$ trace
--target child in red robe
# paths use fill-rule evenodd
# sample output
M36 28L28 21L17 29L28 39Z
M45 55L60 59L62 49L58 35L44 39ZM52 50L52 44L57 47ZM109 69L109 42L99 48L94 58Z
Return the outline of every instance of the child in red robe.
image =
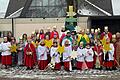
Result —
M24 49L24 64L27 68L27 70L32 69L33 69L34 66L36 62L36 51L35 47L32 43L31 40L32 42L31 38L28 38L28 42Z
M100 40L96 40L98 41L95 43L94 49L93 49L95 54L94 57L94 64L95 68L97 68L101 69L103 65L103 48L101 43Z

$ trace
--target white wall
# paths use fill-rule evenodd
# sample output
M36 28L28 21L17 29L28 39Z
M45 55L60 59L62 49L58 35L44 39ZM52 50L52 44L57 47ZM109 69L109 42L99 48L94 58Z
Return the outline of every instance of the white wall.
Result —
M23 33L27 33L29 37L31 33L36 29L41 30L39 29L44 29L46 32L47 27L50 27L51 31L54 25L55 26L56 24L58 32L60 32L61 28L61 26L65 26L64 25L65 18L45 18L47 19L39 18L16 18L18 19L14 19L14 36L16 37L17 41L18 39ZM1 31L6 30L12 31L12 26L11 21L12 23L11 19L0 19L0 29ZM83 29L87 28L87 23L88 17L80 17L78 20L78 26L82 27L80 28Z
M0 31L12 31L12 20L10 19L0 19ZM1 37L0 39L0 43L2 41Z
M12 31L12 20L10 19L0 19L0 31Z

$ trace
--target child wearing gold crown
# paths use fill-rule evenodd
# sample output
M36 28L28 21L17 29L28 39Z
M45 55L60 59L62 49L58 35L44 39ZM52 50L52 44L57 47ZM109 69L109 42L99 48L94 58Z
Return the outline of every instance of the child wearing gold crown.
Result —
M94 67L98 69L102 69L103 63L103 48L100 40L96 40L98 41L96 42L94 48L93 49L95 54L94 55Z

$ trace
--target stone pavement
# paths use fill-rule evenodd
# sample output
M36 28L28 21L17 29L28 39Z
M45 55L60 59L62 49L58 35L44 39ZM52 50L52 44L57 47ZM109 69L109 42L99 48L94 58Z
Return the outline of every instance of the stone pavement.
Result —
M59 71L41 71L36 68L32 70L26 70L26 67L11 67L13 68L5 69L0 69L0 80L9 80L7 79L12 80L42 80L40 79L44 80L42 79L47 80L120 80L120 71L118 70L106 71L108 70L94 70L96 69L90 70L86 70L82 71L78 70L74 70L70 72L67 72L63 70Z

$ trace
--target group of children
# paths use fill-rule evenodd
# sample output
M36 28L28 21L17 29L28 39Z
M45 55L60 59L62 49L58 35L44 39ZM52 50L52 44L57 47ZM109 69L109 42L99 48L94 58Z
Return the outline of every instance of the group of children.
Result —
M81 30L79 32L73 31L66 31L64 27L62 27L62 29L60 33L60 36L59 34L56 29L57 29L55 25L53 28L53 31L50 31L50 29L47 29L47 31L45 34L43 29L40 30L40 33L37 29L34 33L33 32L29 38L27 35L28 34L23 34L21 38L20 36L19 42L18 44L13 36L9 33L8 36L4 37L4 41L0 43L1 59L1 63L7 68L10 66L26 66L28 70L34 68L34 66L38 65L38 68L41 70L45 70L48 66L52 67L52 69L56 70L60 70L62 65L63 66L66 71L71 71L71 70L76 68L78 70L92 69L94 68L101 69L104 67L111 70L117 66L119 66L119 62L117 62L116 57L115 47L113 41L114 38L115 40L115 35L113 35L109 32L108 31L108 27L105 27L105 29L103 33L101 33L99 28L94 30L95 29L93 29Z

